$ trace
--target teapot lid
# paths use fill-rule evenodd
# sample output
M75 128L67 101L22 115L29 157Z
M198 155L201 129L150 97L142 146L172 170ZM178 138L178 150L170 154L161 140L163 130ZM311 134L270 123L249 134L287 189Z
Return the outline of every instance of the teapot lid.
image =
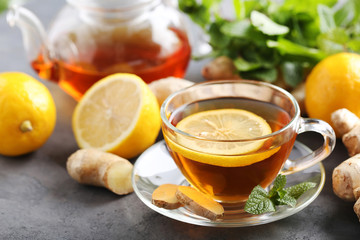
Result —
M137 7L135 6L147 4L154 2L158 2L160 0L67 0L68 3L75 6L82 7L97 9L114 10L128 8Z

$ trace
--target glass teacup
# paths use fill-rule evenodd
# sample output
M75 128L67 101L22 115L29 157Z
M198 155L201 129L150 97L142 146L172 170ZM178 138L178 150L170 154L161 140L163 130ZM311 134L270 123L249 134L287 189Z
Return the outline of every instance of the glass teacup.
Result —
M336 139L335 133L328 123L320 120L301 117L298 104L292 95L283 89L273 85L263 82L247 80L222 80L199 83L174 93L165 100L161 108L162 128L165 141L169 151L176 164L189 183L194 187L219 202L226 204L242 203L246 201L251 191L256 185L260 185L264 188L268 187L279 173L290 174L303 170L321 161L331 153L335 145ZM241 109L255 114L265 120L271 128L271 133L253 138L223 139L214 138L212 134L195 134L182 131L177 127L178 123L187 117L196 113L219 109ZM324 140L323 145L308 155L294 160L288 160L297 135L307 131L313 131L321 134ZM207 120L203 119L205 125Z

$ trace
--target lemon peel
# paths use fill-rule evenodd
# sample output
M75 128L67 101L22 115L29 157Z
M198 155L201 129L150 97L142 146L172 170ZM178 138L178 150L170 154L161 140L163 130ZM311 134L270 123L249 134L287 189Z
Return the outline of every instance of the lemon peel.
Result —
M360 103L358 105L360 93L360 54L344 52L329 56L321 61L312 69L305 82L305 106L309 117L320 119L325 121L334 127L331 120L331 114L338 109L345 108L352 112L360 118Z
M0 104L1 108L0 115L0 154L8 156L17 156L32 152L42 147L53 132L56 122L56 107L52 95L45 85L31 76L20 72L4 72L0 74Z
M177 152L184 157L195 161L207 164L224 167L238 167L247 166L259 162L268 158L280 150L280 147L273 148L263 152L249 154L247 155L232 156L222 155L217 155L200 152L195 151L191 149L184 147L176 143L172 140L167 137L166 138L167 143L171 149L175 152Z

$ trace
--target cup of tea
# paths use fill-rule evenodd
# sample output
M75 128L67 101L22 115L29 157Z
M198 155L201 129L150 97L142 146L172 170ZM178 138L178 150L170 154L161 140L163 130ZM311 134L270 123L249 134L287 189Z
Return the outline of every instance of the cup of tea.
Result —
M268 187L279 173L290 174L303 170L321 161L331 153L335 145L336 137L334 132L330 125L323 121L315 119L301 117L298 103L292 95L283 89L269 83L250 80L219 80L195 84L170 95L161 106L162 129L164 138L169 151L176 164L189 183L194 187L219 202L226 204L241 203L247 200L250 193L255 186L260 185L264 188ZM324 140L323 145L306 156L292 160L288 160L297 135L309 131L313 131L322 135Z

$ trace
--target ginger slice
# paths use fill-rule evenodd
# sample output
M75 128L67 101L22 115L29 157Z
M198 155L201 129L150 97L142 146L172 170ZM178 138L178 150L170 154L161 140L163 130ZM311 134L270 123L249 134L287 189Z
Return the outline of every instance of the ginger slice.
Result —
M181 206L181 204L178 200L175 195L176 191L177 191L178 185L172 184L164 184L159 186L159 187L155 189L152 195L152 203L156 206L161 208L170 209L175 209Z
M202 216L211 220L216 220L224 215L224 209L222 205L212 199L208 197L204 194L191 187L185 186L179 186L175 194L180 203L184 205L191 211L198 215Z
M104 183L107 188L117 194L121 195L129 193L133 191L132 183L131 180L131 176L133 168L132 164L130 162L126 161L116 161L109 166L105 175L104 176Z

